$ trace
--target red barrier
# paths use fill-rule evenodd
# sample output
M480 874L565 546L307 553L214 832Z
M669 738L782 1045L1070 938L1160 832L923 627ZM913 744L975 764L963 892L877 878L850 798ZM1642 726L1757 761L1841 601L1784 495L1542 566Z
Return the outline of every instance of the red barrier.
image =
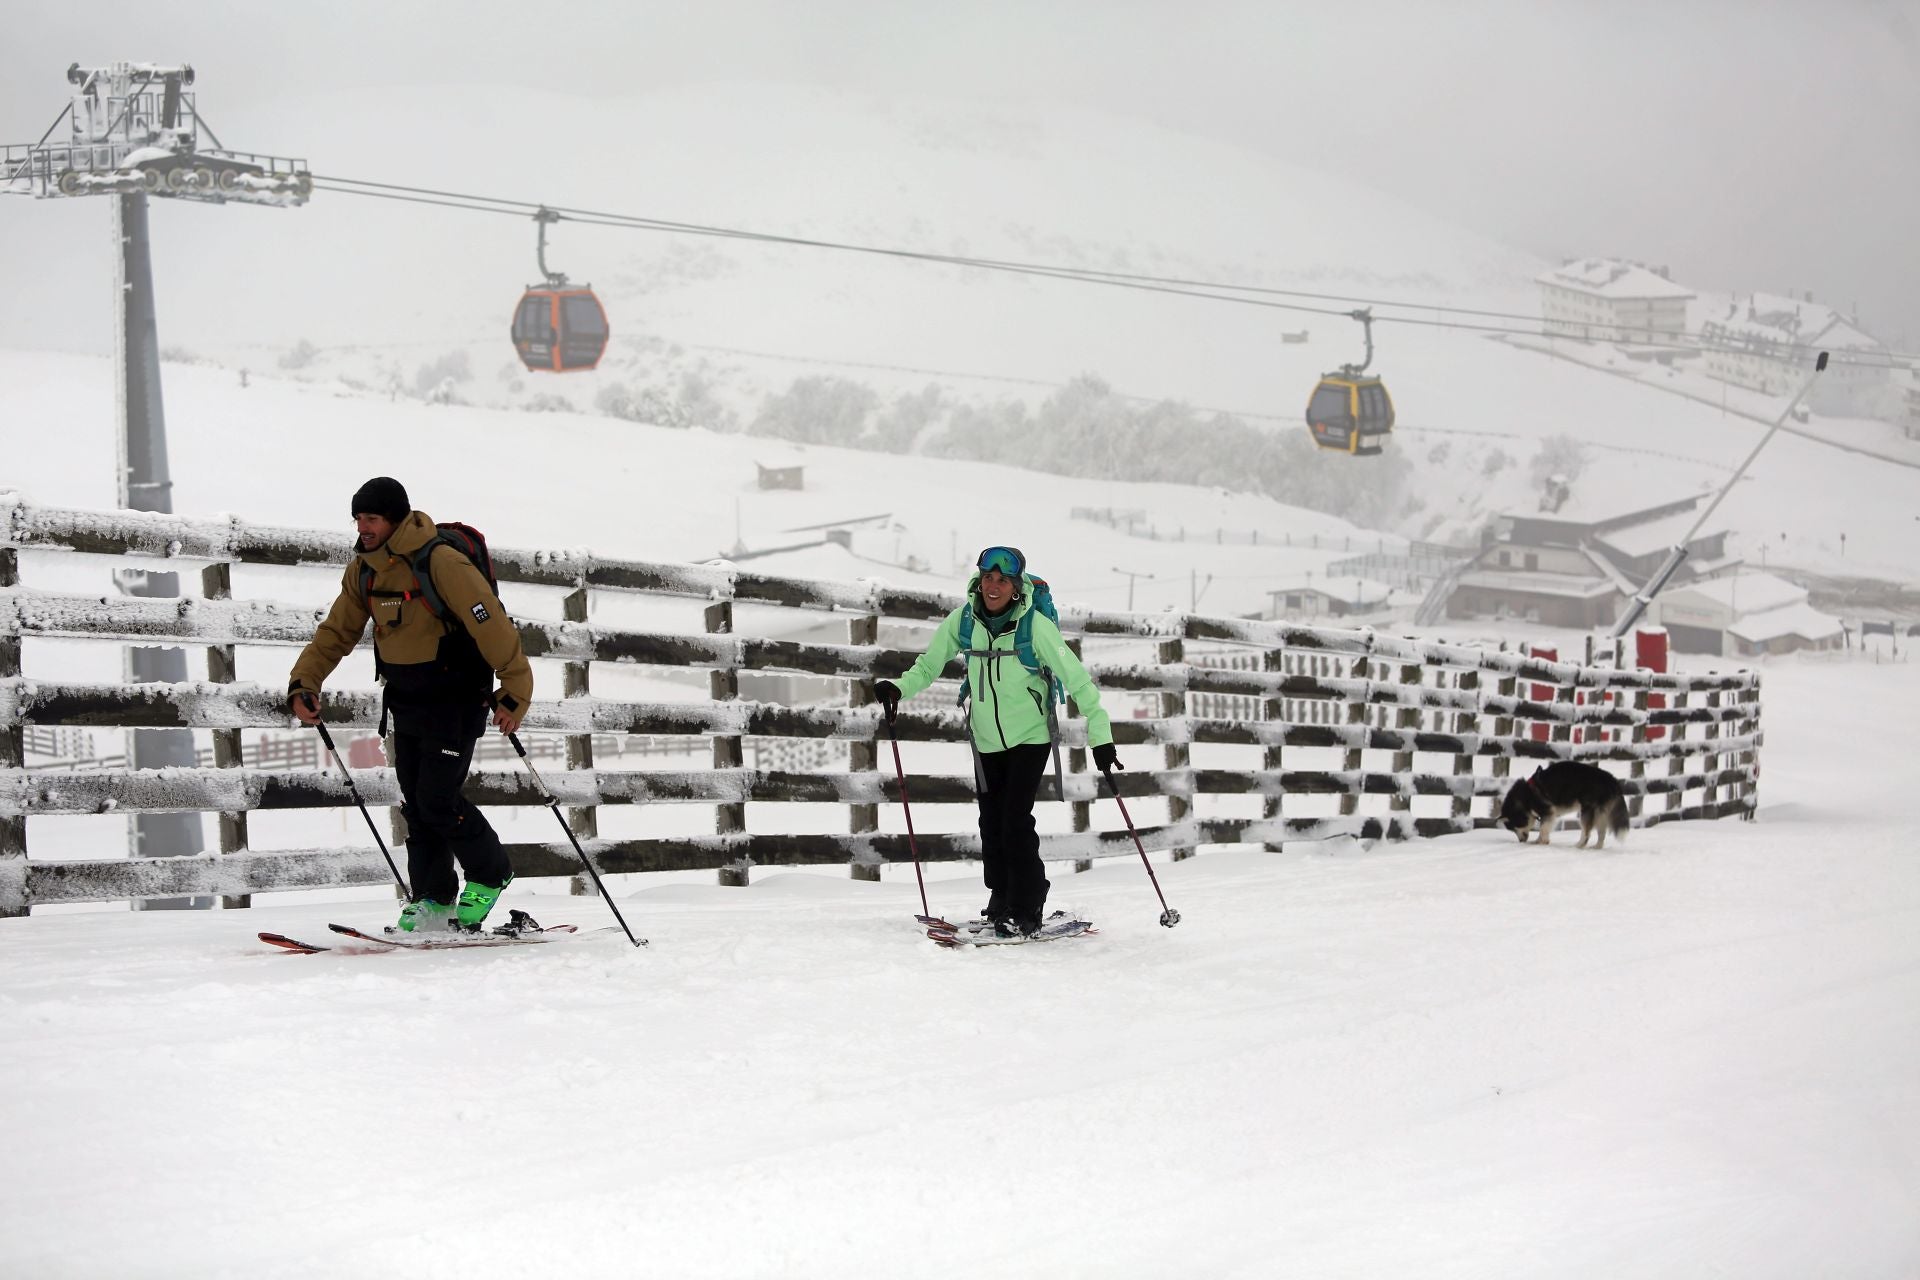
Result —
M1535 683L1530 685L1530 700L1542 703L1551 703L1555 694L1554 686ZM1528 646L1528 656L1549 661L1557 661L1557 647ZM1531 723L1531 735L1534 741L1549 741L1551 730L1551 723L1543 721L1536 721Z
M1669 635L1663 627L1638 628L1635 633L1635 667L1665 674L1669 668ZM1648 710L1663 709L1667 706L1666 694L1653 692L1647 695ZM1649 726L1646 731L1647 740L1655 740L1665 737L1665 726Z

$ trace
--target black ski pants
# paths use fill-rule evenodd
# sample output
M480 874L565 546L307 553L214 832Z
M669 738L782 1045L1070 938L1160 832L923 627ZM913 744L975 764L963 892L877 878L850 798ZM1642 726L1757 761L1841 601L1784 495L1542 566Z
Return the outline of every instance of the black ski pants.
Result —
M979 756L985 788L978 796L984 875L990 897L989 912L1036 920L1042 915L1050 886L1041 857L1033 812L1037 793L1052 756L1048 744L1029 744Z
M452 905L460 891L455 869L456 859L468 881L502 888L510 878L510 862L498 836L481 811L461 794L477 739L448 741L395 731L394 738L394 768L403 799L410 887L415 897Z

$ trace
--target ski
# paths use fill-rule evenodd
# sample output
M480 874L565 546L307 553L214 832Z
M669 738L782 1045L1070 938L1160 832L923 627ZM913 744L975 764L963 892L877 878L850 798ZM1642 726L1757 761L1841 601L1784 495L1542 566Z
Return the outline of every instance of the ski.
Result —
M333 949L328 946L307 943L276 933L263 931L257 935L259 940L289 953L302 954L313 954Z
M978 933L993 929L993 922L983 916L956 924L942 917L916 915L914 919L929 930L955 934L963 933ZM1045 923L1049 925L1067 919L1067 912L1056 910L1047 916Z
M524 912L514 910L507 924L487 933L457 933L409 935L374 934L346 924L331 923L327 926L332 932L366 945L353 947L308 942L277 933L262 932L257 935L260 941L292 954L316 954L326 952L345 954L367 954L392 951L457 949L547 942L557 935L570 935L578 932L577 926L567 924L541 927Z
M578 927L571 925L559 925L528 929L508 934L498 933L467 934L450 932L444 935L397 935L373 934L348 925L329 923L328 928L333 932L361 941L400 950L433 950L540 943L550 940L549 935L576 933Z
M989 927L957 929L945 923L928 927L927 936L938 945L948 948L1012 945L1049 941L1097 933L1091 922L1068 917L1063 913L1056 913L1036 933L1029 935L1017 934L1002 936Z

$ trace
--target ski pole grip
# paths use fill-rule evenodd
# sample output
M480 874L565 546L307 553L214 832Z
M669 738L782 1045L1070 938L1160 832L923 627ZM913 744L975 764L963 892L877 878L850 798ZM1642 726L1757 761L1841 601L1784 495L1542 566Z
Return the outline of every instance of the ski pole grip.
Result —
M506 735L519 756L524 760L527 754L521 742L518 738L517 733L511 732Z
M324 721L316 721L315 725L328 751L337 755L333 741Z

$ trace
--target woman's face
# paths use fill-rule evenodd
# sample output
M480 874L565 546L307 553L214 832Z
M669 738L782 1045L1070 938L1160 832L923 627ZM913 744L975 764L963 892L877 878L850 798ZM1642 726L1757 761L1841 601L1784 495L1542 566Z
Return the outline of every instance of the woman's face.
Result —
M980 581L980 590L983 600L989 611L997 613L1006 607L1015 593L1016 583L996 569L990 569L982 573Z

